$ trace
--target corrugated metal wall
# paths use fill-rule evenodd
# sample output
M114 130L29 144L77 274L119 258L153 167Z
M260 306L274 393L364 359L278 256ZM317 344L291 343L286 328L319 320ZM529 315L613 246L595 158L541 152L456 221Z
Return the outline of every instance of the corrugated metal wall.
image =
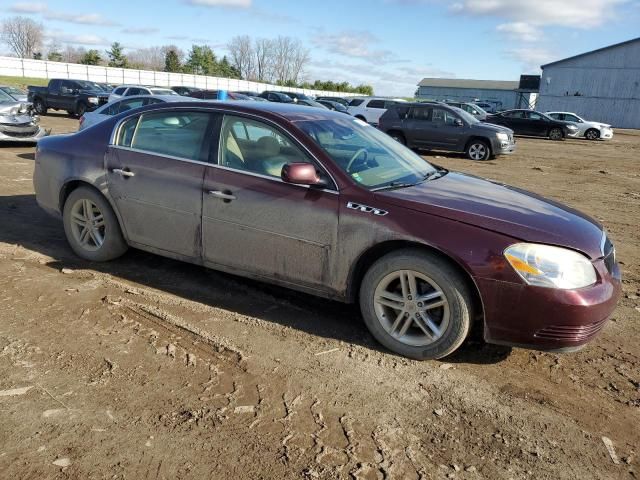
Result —
M540 96L538 102L538 109L544 111L571 111L589 120L604 122L619 128L640 128L640 41L637 41L547 66L543 71Z
M520 96L516 91L504 90L476 89L455 88L445 87L431 87L419 86L417 94L417 98L424 100L432 100L441 101L452 100L470 102L476 100L494 102L498 102L498 109L528 108L528 99L521 100Z

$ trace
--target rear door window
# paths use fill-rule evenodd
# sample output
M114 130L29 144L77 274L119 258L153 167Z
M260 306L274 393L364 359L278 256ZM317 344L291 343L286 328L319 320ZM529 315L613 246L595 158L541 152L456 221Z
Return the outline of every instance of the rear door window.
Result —
M424 121L431 121L431 108L427 107L414 107L410 109L408 117L413 120Z
M121 125L116 144L138 150L191 160L208 161L208 155L205 151L204 144L209 129L210 115L204 112L162 112L146 113L140 116L129 119Z
M505 112L503 115L508 118L518 119L522 119L525 118L524 112L522 111L512 111L510 112Z
M372 100L365 106L368 108L382 109L386 108L385 105L385 101L383 100Z

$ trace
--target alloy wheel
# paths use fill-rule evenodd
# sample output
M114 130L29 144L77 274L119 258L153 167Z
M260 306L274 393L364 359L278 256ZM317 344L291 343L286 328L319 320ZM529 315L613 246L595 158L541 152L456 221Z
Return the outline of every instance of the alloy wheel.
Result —
M560 140L563 136L561 129L555 128L551 130L549 134L549 138L552 140Z
M480 143L470 145L469 150L469 156L474 160L482 160L486 157L487 153L487 149L485 145Z
M378 320L386 332L398 341L410 346L424 346L432 344L442 337L446 331L449 324L450 316L449 303L443 291L434 280L421 273L410 270L400 270L389 274L380 281L374 293L374 309Z
M89 251L95 251L101 248L105 240L105 223L104 216L96 204L87 199L78 199L71 209L71 223L72 233L75 239L81 247Z
M599 138L599 135L597 131L595 130L590 130L586 132L586 138L589 140L595 140Z

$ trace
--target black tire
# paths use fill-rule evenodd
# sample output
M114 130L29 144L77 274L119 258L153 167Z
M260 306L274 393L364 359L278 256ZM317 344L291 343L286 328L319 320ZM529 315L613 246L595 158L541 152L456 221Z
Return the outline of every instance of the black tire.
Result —
M406 146L407 145L405 136L400 132L394 131L392 131L387 134L392 138L401 144Z
M67 110L68 115L73 116L75 115L75 112L72 110Z
M556 141L564 140L564 133L562 129L557 127L556 127L549 130L548 135L549 139Z
M489 143L483 140L477 139L469 142L465 151L465 154L468 159L476 161L485 161L490 159L492 154L491 149Z
M76 107L75 113L77 117L80 117L86 113L87 109L87 105L83 102L79 102Z
M47 113L47 108L43 100L39 98L36 98L33 103L33 107L35 112L39 115L46 115Z
M127 251L128 246L124 238L117 218L108 201L97 191L89 187L80 187L70 193L64 205L63 212L63 221L66 238L73 251L80 257L87 260L99 262L109 261L118 258ZM103 226L99 228L103 241L99 246L90 235L87 244L83 244L80 239L80 226L71 219L76 209L84 201L89 201L96 210L92 210L92 216L96 211L102 215Z
M470 330L474 315L472 297L464 277L446 261L435 255L415 249L398 250L385 256L373 264L366 273L361 284L359 300L362 314L366 325L374 337L389 350L407 357L419 360L442 358L454 352L465 340ZM400 339L388 332L389 326L382 325L396 316L394 325L408 321L397 319L412 318L412 314L402 312L415 311L420 297L412 299L413 303L402 303L402 309L383 310L388 307L375 302L376 292L390 279L404 271L410 271L429 279L446 301L446 306L438 307L443 311L438 315L438 308L429 311L429 320L440 319L442 330L439 337L429 340L411 319L409 329L401 328L408 333L400 335L407 340ZM417 339L422 335L428 343L422 345ZM416 340L409 335L416 335Z
M585 138L592 141L598 140L600 137L600 133L597 129L591 128L592 129L588 129L585 133Z

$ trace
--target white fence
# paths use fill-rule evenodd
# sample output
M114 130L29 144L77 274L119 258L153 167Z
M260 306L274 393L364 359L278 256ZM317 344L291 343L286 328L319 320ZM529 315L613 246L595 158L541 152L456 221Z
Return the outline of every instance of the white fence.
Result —
M265 90L275 90L302 93L309 95L336 96L347 97L357 95L341 92L334 92L278 86L270 84L242 80L181 73L173 73L76 64L0 56L0 75L23 77L46 78L68 78L116 84L136 84L162 86L191 86L205 89L261 92Z

